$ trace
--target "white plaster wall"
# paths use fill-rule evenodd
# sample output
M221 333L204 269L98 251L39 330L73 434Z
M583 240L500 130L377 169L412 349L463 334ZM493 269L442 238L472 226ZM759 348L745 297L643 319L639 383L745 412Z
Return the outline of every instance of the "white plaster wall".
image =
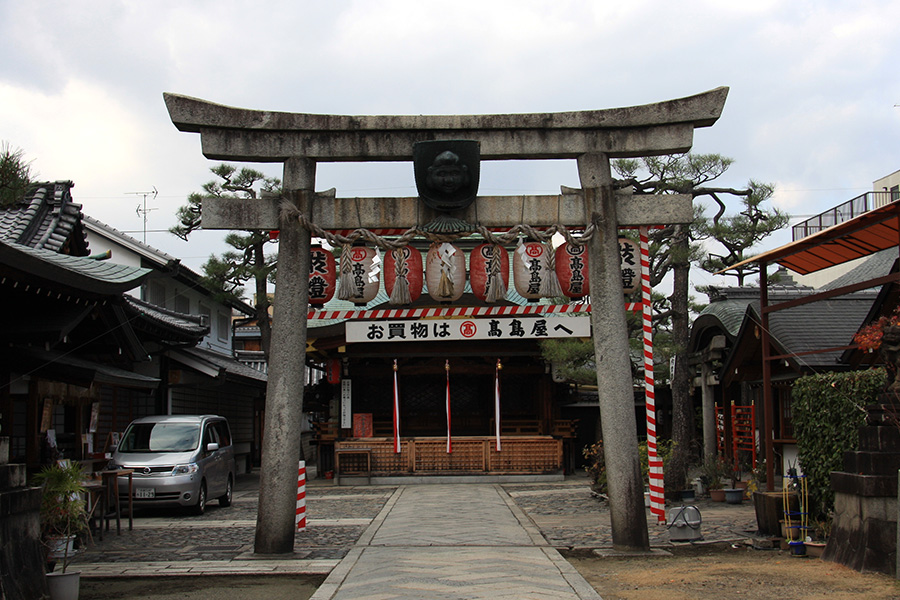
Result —
M873 191L889 191L892 187L900 185L900 169L891 174L877 180L873 182Z
M231 356L231 309L215 302L207 295L193 288L168 277L152 278L152 283L163 286L165 299L164 308L176 310L175 298L178 294L187 297L189 302L189 314L202 314L200 307L201 303L209 308L210 318L210 333L200 342L199 347L213 350ZM132 250L103 235L87 230L90 253L94 254L112 250L112 257L108 260L116 264L137 267L141 267L141 256ZM142 285L126 292L134 298L151 301L143 295ZM224 315L223 322L227 322L229 326L220 328L219 312Z
M824 269L805 275L790 271L790 273L796 283L813 287L817 289L827 284L850 271L860 265L867 257L863 257L848 262Z
M798 474L802 475L803 473L798 460L799 453L797 445L784 445L782 448L782 473L787 474L789 468L793 467L797 469Z
M91 254L98 254L112 249L112 256L111 261L125 266L140 267L141 263L140 257L130 250L110 239L99 235L91 231L87 231L86 238L89 244L89 250Z

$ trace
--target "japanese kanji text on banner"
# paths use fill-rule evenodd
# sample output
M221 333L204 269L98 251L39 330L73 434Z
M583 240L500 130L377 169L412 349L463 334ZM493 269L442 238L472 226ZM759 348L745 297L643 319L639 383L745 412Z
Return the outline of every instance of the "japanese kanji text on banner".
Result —
M435 341L490 340L542 338L574 338L589 337L591 333L591 322L589 318L567 317L547 319L541 318L454 319L365 322L350 321L346 322L346 342L351 343L370 342Z

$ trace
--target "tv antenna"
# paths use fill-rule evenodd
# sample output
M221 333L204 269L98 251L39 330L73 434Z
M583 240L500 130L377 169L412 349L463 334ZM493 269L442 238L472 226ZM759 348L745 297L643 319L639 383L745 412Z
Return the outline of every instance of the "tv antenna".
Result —
M153 191L137 192L129 192L125 194L140 195L143 197L143 202L136 207L136 214L143 219L143 243L146 244L147 224L147 216L150 211L157 210L157 208L147 208L147 197L151 195L154 200L157 196L158 192L155 186L151 186Z

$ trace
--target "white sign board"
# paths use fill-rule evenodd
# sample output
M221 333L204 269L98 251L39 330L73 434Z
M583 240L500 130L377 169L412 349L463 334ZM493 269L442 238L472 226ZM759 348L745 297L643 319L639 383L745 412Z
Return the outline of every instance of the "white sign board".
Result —
M590 337L590 319L585 317L556 317L552 318L501 318L388 321L346 321L346 342L351 343L376 342L488 340L506 340L548 338L573 338Z
M341 379L341 429L348 429L352 428L352 419L351 392L352 388L350 379Z

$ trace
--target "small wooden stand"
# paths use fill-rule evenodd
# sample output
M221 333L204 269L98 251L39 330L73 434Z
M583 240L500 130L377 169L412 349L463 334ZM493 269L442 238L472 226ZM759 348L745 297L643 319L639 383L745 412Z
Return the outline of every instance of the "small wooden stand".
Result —
M335 450L335 485L341 485L341 477L345 475L342 465L341 458L352 455L365 457L365 470L361 471L353 472L353 476L365 477L367 485L371 483L371 448L339 448Z

